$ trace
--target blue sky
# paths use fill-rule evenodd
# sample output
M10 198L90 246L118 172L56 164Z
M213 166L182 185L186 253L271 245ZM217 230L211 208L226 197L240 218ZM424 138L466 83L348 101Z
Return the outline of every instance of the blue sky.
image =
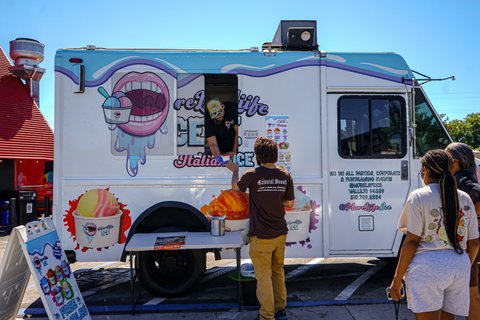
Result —
M234 49L260 47L263 42L271 41L280 20L317 20L318 40L321 50L352 52L396 52L403 56L411 68L434 78L440 78L455 75L458 80L429 83L424 86L438 113L446 114L450 120L464 118L467 114L480 111L480 81L476 78L480 73L480 1L470 0L460 1L428 0L379 1L337 0L333 1L271 0L214 1L182 0L169 1L159 0L114 1L100 0L65 1L49 0L2 0L0 15L0 45L8 55L9 41L19 37L33 38L45 44L45 59L41 66L47 70L40 84L41 110L51 125L54 120L54 61L55 51L60 48L82 47L91 44L101 47L126 48L193 48Z

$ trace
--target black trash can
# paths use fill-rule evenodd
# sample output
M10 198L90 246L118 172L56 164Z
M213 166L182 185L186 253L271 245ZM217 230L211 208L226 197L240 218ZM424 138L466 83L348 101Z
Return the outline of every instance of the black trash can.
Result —
M9 227L10 225L10 201L6 200L0 200L0 226L5 226Z
M256 291L257 283L256 278L252 277L242 277L241 279L242 287L242 291L243 295L242 299L243 301L243 305L248 306L259 306L259 302L256 295Z
M29 222L37 220L36 199L36 190L4 190L0 192L0 199L9 202L9 227L13 228L19 225L24 225Z

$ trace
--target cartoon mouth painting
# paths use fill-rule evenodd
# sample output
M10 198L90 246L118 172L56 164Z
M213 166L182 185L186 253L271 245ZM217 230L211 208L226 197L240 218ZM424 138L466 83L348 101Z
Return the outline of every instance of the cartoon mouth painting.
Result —
M119 152L127 151L127 171L130 176L136 176L138 169L138 163L145 164L146 160L146 148L152 149L155 145L155 133L160 130L163 135L167 133L166 121L168 114L170 97L168 88L165 82L157 74L150 72L141 73L135 72L129 72L118 80L113 88L111 97L103 87L98 87L98 92L106 98L102 105L104 112L105 120L109 125L110 130L118 129L114 149Z
M168 109L169 93L166 83L157 75L150 72L143 73L131 72L122 77L116 84L113 91L122 98L122 93L127 99L122 99L127 107L130 100L132 108L128 123L119 125L120 128L127 133L137 136L147 136L152 134L159 130L164 122L168 114Z

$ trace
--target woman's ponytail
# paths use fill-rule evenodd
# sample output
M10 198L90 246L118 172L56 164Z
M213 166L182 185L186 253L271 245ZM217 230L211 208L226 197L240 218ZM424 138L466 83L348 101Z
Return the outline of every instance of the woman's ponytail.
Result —
M443 150L439 149L428 151L421 161L423 166L429 169L430 177L434 179L438 179L440 188L443 211L444 224L449 241L457 253L462 254L463 250L460 245L458 239L458 226L459 202L456 181L450 171L453 165L453 160L451 156Z

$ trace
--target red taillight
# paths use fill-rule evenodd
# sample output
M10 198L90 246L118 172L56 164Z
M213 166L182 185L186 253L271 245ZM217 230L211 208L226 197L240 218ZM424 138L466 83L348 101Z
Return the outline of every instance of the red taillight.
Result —
M82 63L83 61L83 59L79 58L71 58L70 57L69 62L74 63Z

